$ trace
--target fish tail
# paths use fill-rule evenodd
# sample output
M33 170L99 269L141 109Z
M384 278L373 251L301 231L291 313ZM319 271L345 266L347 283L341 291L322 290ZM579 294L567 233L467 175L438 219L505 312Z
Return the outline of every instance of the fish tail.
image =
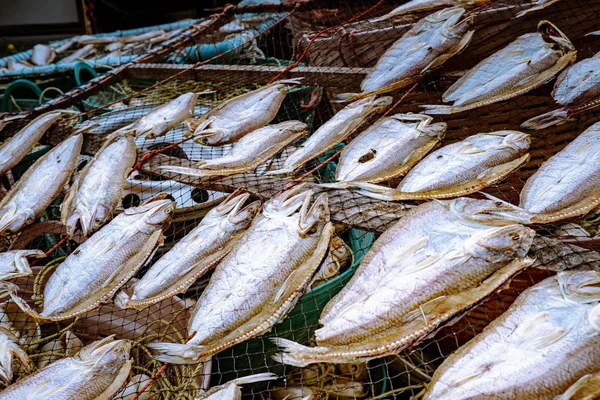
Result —
M353 182L353 186L357 187L359 189L357 192L362 195L379 200L390 201L398 200L397 197L397 192L395 189L370 183L362 182Z
M292 169L286 168L282 168L280 169L274 170L266 172L265 175L276 175L291 174L295 171Z
M529 129L538 130L547 128L556 125L563 123L568 119L568 111L564 108L554 110L547 113L542 114L526 121L521 124L521 128L525 129Z
M279 379L278 375L270 372L260 373L252 375L246 376L232 380L228 383L233 383L237 385L241 385L272 380Z
M10 212L12 210L9 210L9 211L3 214L0 219L0 233L1 233L8 229L10 225L11 225L16 221L18 217L14 211Z
M272 342L276 345L281 348L282 352L274 354L272 358L276 361L281 363L298 367L305 367L310 364L324 362L328 362L327 357L320 357L321 353L328 350L322 347L311 347L305 346L288 339L282 338L271 338Z
M294 78L279 80L273 83L278 84L298 85L299 85L304 78L305 77L296 77L298 78Z
M192 176L202 177L206 175L200 170L196 168L185 167L179 166L158 166L159 170L166 172L182 174Z
M425 108L425 109L424 113L428 114L439 115L454 114L462 111L461 107L457 107L445 105L423 105L420 107Z
M147 345L147 346L155 356L154 358L159 361L175 364L196 364L205 360L201 359L204 346L200 346L188 344L166 343L152 343Z
M345 189L357 186L354 182L348 181L337 181L339 182L326 183L322 183L315 185L323 188L334 189Z
M18 286L13 283L7 282L1 282L0 287L0 298L7 296L10 296L11 300L26 314L37 320L49 320L48 318L40 314L31 308L31 306L24 300L17 295Z
M130 304L131 300L130 296L123 290L120 290L116 295L113 301L115 305L122 309L127 309Z
M349 102L360 99L366 97L366 96L359 93L341 93L336 95L336 99L332 102L339 103L344 103Z

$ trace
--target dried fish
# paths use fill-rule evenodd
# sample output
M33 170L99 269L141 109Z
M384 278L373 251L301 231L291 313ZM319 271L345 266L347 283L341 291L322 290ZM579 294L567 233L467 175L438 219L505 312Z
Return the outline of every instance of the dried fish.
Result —
M7 386L12 382L13 376L13 371L12 366L13 360L17 361L26 373L30 371L30 361L28 355L20 346L18 337L13 334L10 330L0 327L0 384ZM2 398L2 393L0 393L0 398Z
M36 65L41 66L47 65L53 62L56 57L56 53L51 47L44 45L38 44L33 47L32 52L31 58L32 63Z
M83 139L81 135L76 135L66 140L36 161L9 191L0 203L0 231L17 232L37 219L51 203L62 190L75 168L76 161L81 149Z
M170 224L175 206L173 201L160 199L160 194L157 199L149 201L140 206L127 209L83 243L59 265L49 279L44 289L43 310L40 314L34 310L16 294L16 286L6 283L11 298L26 313L39 320L48 321L59 321L72 318L92 310L107 302L140 268L162 242L162 232Z
M442 95L443 102L453 102L453 106L443 105L429 105L423 106L428 114L452 114L507 100L523 94L551 80L561 71L576 60L576 49L564 34L548 21L541 21L538 25L538 32L522 35L503 49L482 61L456 82Z
M126 36L118 39L124 43L143 42L159 36L163 36L165 35L165 31L161 29L156 29L158 30L153 30L140 34L128 36Z
M54 48L55 53L57 54L61 54L70 49L71 46L76 43L76 40L73 40L76 38L72 38L72 39L66 41L60 45Z
M548 127L566 122L571 117L586 110L597 107L600 103L600 56L600 52L591 57L578 62L561 73L556 82L552 95L554 99L562 108L557 109L525 121L520 127L528 129L544 129Z
M561 395L554 398L554 400L594 400L600 398L600 372L597 372L585 375L578 380L573 384Z
M195 141L203 145L212 146L219 146L237 141L247 134L266 125L274 119L291 85L299 84L299 80L283 80L225 101L199 118L190 119L186 122L191 132L186 135L196 137Z
M431 123L433 119L425 114L397 114L379 120L361 133L345 147L341 154L336 173L336 180L347 182L358 181L374 183L384 181L404 175L423 157L440 142L444 135L447 125L443 123Z
M153 110L149 113L141 117L137 121L118 130L119 134L127 134L131 133L137 137L143 136L147 139L151 139L162 136L185 120L193 115L198 96L202 93L193 93L189 92L181 95L175 99Z
M188 329L190 339L186 344L166 343L153 343L148 345L159 361L183 364L197 363L229 347L267 332L290 311L307 288L326 253L334 229L329 219L329 213L326 194L322 194L312 203L313 192L304 185L299 185L268 201L264 206L263 213L258 216L243 237L217 266L208 285L195 305Z
M330 280L339 274L346 266L352 262L353 255L352 251L340 237L335 235L331 238L331 242L327 253L318 270L314 276L310 285L312 289Z
M112 216L120 200L129 172L136 160L136 145L132 136L119 137L115 135L111 135L103 146L78 175L69 190L61 206L61 220L66 227L67 235L72 236L79 225L83 234L88 236L109 220Z
M75 62L86 58L91 55L95 53L96 51L94 44L88 44L83 47L77 50L70 55L60 60L59 59L59 63L66 63Z
M63 357L71 357L75 355L84 347L83 343L72 331L68 330L62 334L59 338L50 341L43 346L39 351L39 353L48 353L48 356L38 359L35 367L39 370Z
M0 281L12 279L19 277L31 275L32 273L27 257L45 258L45 252L38 250L13 250L0 253Z
M114 42L106 45L104 48L105 51L110 53L121 49L124 45L123 42Z
M380 19L386 19L412 13L432 11L440 8L458 6L466 8L469 7L476 7L490 1L488 0L412 0L394 9L383 17Z
M516 15L516 19L524 16L531 12L536 11L542 10L547 7L558 2L559 0L533 0L532 5L532 7L527 9L520 12Z
M514 275L516 269L522 269L532 264L533 260L524 260L536 232L521 225L516 224L500 227L494 227L478 232L447 253L421 262L405 262L415 257L415 251L429 252L439 246L433 243L405 253L392 274L388 274L372 292L364 294L349 306L333 314L327 314L327 320L315 333L317 347L313 348L300 345L286 339L276 338L275 342L285 351L273 357L278 361L297 366L320 362L346 363L362 361L397 353L433 332L427 321L435 321L435 329L490 293L486 279L493 279L494 275L505 276L507 267L510 271L509 276ZM453 239L454 233L436 237L428 237L428 241ZM461 299L460 305L453 299L449 302L449 295ZM438 309L443 306L446 312L440 315ZM503 282L495 282L491 288L496 288ZM484 289L482 294L476 293L480 287ZM418 325L415 331L414 320Z
M54 400L105 400L112 399L114 395L128 379L132 362L129 357L131 342L126 340L113 340L113 335L85 346L76 356L61 359L10 386L0 393L0 399L7 400L37 399Z
M87 45L92 44L103 44L112 43L120 41L120 37L116 36L100 36L84 35L83 35L72 38L75 43Z
M242 400L242 393L239 386L247 384L272 380L278 379L278 375L266 372L243 377L232 380L224 384L212 388L195 399L196 400Z
M183 238L168 252L158 260L140 280L136 281L130 289L119 292L115 299L115 303L123 308L133 308L142 309L183 292L194 282L217 264L228 253L244 234L259 210L261 203L256 201L243 208L250 195L235 192L222 203L211 211L202 219L201 223Z
M282 168L278 170L270 171L269 174L281 174L292 173L306 163L334 147L339 143L347 138L353 133L369 118L375 114L382 112L391 104L393 98L388 96L379 98L375 96L372 96L356 101L348 105L337 113L329 120L320 127L295 151L286 159Z
M195 176L213 176L237 174L252 171L280 152L287 146L308 133L307 125L299 121L286 121L281 123L267 126L256 130L242 137L223 157L202 161L197 164L199 168L192 168L176 166L161 166L160 169L167 172L172 172Z
M596 123L581 134L562 150L543 163L533 176L528 179L521 192L520 206L536 215L531 219L536 222L550 222L585 214L600 204L600 123Z
M435 198L454 198L477 192L504 179L511 173L522 166L529 160L530 156L527 152L530 144L530 136L519 131L500 131L473 135L462 141L448 145L431 153L411 169L395 190L376 185L357 183L352 184L362 189L358 192L369 197L387 200L419 200Z
M8 70L16 70L26 68L30 68L34 66L25 60L18 60L18 61L11 58L10 57L7 61L7 66Z
M338 95L343 99L355 99L375 94L380 94L403 88L413 83L422 76L433 70L464 49L469 43L475 31L469 29L472 24L472 19L468 18L460 21L466 10L459 7L454 7L441 10L422 19L418 22L389 48L379 59L372 71L368 74L361 84L361 95L347 94Z
M61 112L51 112L40 115L36 118L0 146L0 175L4 175L24 158L41 138L44 134L61 116Z
M600 274L595 271L568 271L549 278L524 291L505 313L491 323L477 336L446 359L436 371L424 399L528 399L551 400L560 395L585 374L596 371L600 359L599 290Z

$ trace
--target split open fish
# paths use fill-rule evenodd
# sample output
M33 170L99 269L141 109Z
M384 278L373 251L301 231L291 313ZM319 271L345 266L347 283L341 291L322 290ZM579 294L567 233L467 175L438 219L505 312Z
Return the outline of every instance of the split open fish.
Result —
M478 335L447 358L436 371L423 399L495 399L552 400L563 393L582 376L596 371L600 362L600 292L598 288L600 281L600 273L593 271L565 271L547 279L524 291L504 314L492 322Z
M74 356L61 359L51 364L10 386L0 393L0 399L7 400L39 399L52 400L111 400L115 394L128 379L132 362L129 358L131 342L127 340L113 340L113 335L92 343L82 349Z
M479 63L452 85L442 96L443 102L453 102L453 106L445 105L427 105L423 106L428 114L452 114L484 106L516 97L528 92L551 80L565 68L575 61L577 52L575 48L566 36L556 27L548 21L541 21L538 25L538 32L522 35L503 49L497 52Z
M161 199L160 194L157 199L149 201L140 206L127 209L98 231L82 244L61 263L52 274L44 287L43 298L43 310L39 313L31 308L25 301L18 296L16 286L5 283L12 299L24 312L39 320L46 321L60 321L76 317L92 310L109 301L112 297L142 266L152 255L158 246L162 244L162 232L170 224L175 206L174 201Z
M32 273L27 257L45 258L45 253L40 250L12 250L0 253L0 281L13 279L19 277L31 275Z
M449 59L464 49L469 43L475 31L468 29L472 24L472 19L461 19L467 10L459 7L454 7L441 10L420 20L406 33L386 50L372 70L361 83L361 89L362 93L358 95L349 93L338 95L342 99L356 99L375 94L380 94L403 88L413 83L432 70L440 66Z
M15 233L36 220L60 193L74 171L81 148L83 140L81 135L76 135L67 139L47 153L35 162L9 191L0 203L0 232L6 231Z
M39 116L28 124L13 136L4 142L0 147L0 175L4 175L12 168L18 164L31 150L44 134L61 116L60 112L53 111Z
M345 147L340 156L336 172L336 179L338 183L323 186L345 186L343 182L352 182L357 181L373 183L385 181L404 175L422 158L440 142L444 135L447 125L443 123L432 123L432 118L422 114L412 114L396 114L379 120L362 132Z
M371 96L356 101L348 105L338 112L330 119L321 126L286 159L281 169L272 171L267 174L285 174L292 173L306 163L331 149L357 131L364 122L373 115L383 112L392 102L392 97L387 96L379 98L375 96Z
M79 226L84 235L88 236L113 217L115 210L120 201L127 177L136 160L136 145L132 136L119 137L115 135L111 135L103 146L94 157L79 173L69 189L61 206L61 221L66 227L67 235L72 237Z
M131 133L137 137L143 137L147 139L151 139L162 136L185 120L193 115L198 97L201 93L193 93L189 92L181 95L167 103L162 105L154 110L138 119L137 121L118 130L119 134L126 134Z
M532 220L540 223L556 221L586 214L600 204L600 123L596 123L583 132L562 150L544 162L534 174L527 180L520 194L520 206L533 214Z
M223 203L212 209L203 218L201 223L175 244L173 248L154 263L141 279L136 281L129 289L122 290L116 295L115 303L123 308L134 308L141 309L186 291L188 287L212 268L228 253L244 234L259 210L261 203L256 201L243 208L249 197L246 193L233 192Z
M59 63L69 63L84 59L95 53L96 51L94 44L88 44L74 52L70 55L59 60Z
M600 105L600 51L592 57L585 59L576 63L561 73L556 81L552 95L555 101L562 107L557 109L525 121L520 127L530 129L544 129L548 127L566 122L569 118L582 112L596 107Z
M374 198L386 200L417 200L451 198L463 196L477 192L504 179L510 174L528 162L530 157L528 151L530 143L530 136L524 133L516 131L500 131L473 135L462 141L448 145L429 154L414 167L407 174L396 189L357 182L348 185L360 187L359 193Z
M282 80L258 89L230 99L222 103L205 114L198 118L190 119L187 122L190 131L187 136L193 135L197 143L209 146L218 146L236 142L247 134L270 123L275 117L287 93L293 85L299 84L299 80Z
M56 57L56 52L50 47L46 45L38 44L33 47L32 52L30 59L32 63L38 66L44 66L49 64L53 62Z
M313 201L313 192L300 184L265 203L263 213L257 217L244 236L217 266L208 285L200 297L193 310L188 329L188 333L191 338L186 344L166 343L152 343L147 345L160 361L182 364L197 363L227 348L267 332L287 315L307 288L327 251L334 228L330 221L326 194L321 194Z
M456 318L495 290L518 271L532 264L533 260L525 259L536 232L521 225L516 224L500 227L494 227L476 233L449 252L438 258L420 263L401 262L392 274L388 274L372 292L365 294L348 307L333 314L327 314L327 321L322 321L323 326L315 331L317 347L307 347L286 339L276 338L274 342L283 348L283 352L273 356L277 360L290 365L301 366L321 362L340 363L359 362L397 353L416 343L437 330L445 323ZM412 249L404 255L405 260L415 256ZM415 251L428 251L427 247Z
M240 387L242 385L278 379L278 375L268 372L266 373L261 373L247 376L235 379L224 384L212 388L195 399L196 400L242 400L242 393Z
M194 176L220 176L251 172L280 152L286 147L308 133L307 125L299 121L287 121L260 128L244 136L237 142L232 147L223 157L202 161L197 164L199 168L193 168L177 166L160 166L161 171L179 173Z

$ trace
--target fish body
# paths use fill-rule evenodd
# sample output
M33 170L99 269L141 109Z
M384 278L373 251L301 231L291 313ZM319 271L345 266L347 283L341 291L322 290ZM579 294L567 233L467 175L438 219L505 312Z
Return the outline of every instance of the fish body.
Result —
M281 170L270 171L271 174L291 173L309 161L315 158L334 147L353 133L370 117L377 113L381 112L392 103L392 98L388 96L379 98L375 96L371 96L356 101L348 105L338 112L320 127L296 150L286 159Z
M12 168L20 162L31 150L49 128L59 119L61 114L58 112L49 112L39 116L23 128L12 137L5 141L0 147L0 175L4 175Z
M143 136L147 139L151 139L162 136L185 120L193 115L195 107L199 94L190 92L181 95L175 99L153 110L149 113L143 116L135 122L120 129L116 132L123 133L132 133L137 137Z
M362 132L343 149L336 172L336 181L359 181L375 183L394 178L403 175L408 171L443 138L447 125L443 123L431 123L432 118L428 116L419 114L395 114L395 115L381 119Z
M214 208L202 219L201 223L183 238L168 252L157 261L140 280L136 281L130 289L121 291L117 294L115 302L123 308L133 308L142 309L183 292L195 281L218 263L232 248L239 240L245 232L258 212L261 203L256 201L242 209L250 195L234 193L220 205Z
M186 344L154 343L149 345L158 360L176 363L197 363L208 357L236 344L267 332L289 312L306 289L325 255L333 232L333 227L330 222L326 195L322 194L312 203L313 192L300 185L272 199L265 204L263 212L254 221L244 236L217 266L208 285L194 307L188 329L190 339Z
M33 47L31 58L32 63L36 65L41 66L47 65L53 62L56 57L56 53L51 47L44 45L38 44Z
M107 400L112 399L114 395L128 379L132 362L129 358L131 343L127 340L113 340L112 335L101 340L94 342L80 350L75 356L61 359L32 374L12 385L0 393L0 399L5 400L39 399L52 400Z
M75 169L77 158L80 152L83 140L80 134L67 139L35 162L9 191L0 203L0 231L17 232L26 226L34 222L60 193Z
M534 0L532 3L532 7L529 8L518 13L515 17L518 18L522 17L532 12L542 10L547 7L560 1L561 0Z
M381 56L373 69L361 83L361 89L363 93L379 94L404 87L414 82L416 78L439 66L466 47L470 41L474 32L469 30L471 23L469 19L458 22L466 11L462 8L456 7L441 10L422 19L399 39Z
M399 16L413 13L431 11L440 8L456 6L465 7L476 7L488 1L489 0L412 0L394 9L383 17L385 19Z
M542 129L565 122L570 117L578 113L597 106L600 102L600 52L591 57L583 60L576 63L561 73L557 79L552 94L555 101L563 107L538 116L524 122L521 126L528 129Z
M441 105L423 106L428 114L452 114L506 100L523 94L549 81L565 68L576 60L576 50L566 36L548 21L541 21L538 26L538 32L522 35L503 49L497 52L479 63L450 87L441 97L444 102L453 102L452 106Z
M45 258L45 252L38 250L13 250L0 253L0 281L31 275L32 273L27 257Z
M59 61L61 63L68 63L75 62L81 59L84 59L91 55L95 53L96 51L94 44L87 44L84 46L77 50L70 55L64 58Z
M129 172L136 160L136 145L132 136L117 137L113 135L77 176L61 205L61 221L67 228L67 235L72 236L79 225L83 234L88 236L109 220L112 216L120 200Z
M160 168L165 171L197 176L229 175L253 171L269 159L273 157L287 146L308 133L307 125L299 121L286 121L281 123L260 128L244 136L237 142L233 144L232 148L222 157L199 162L196 169L192 168L173 166L166 166Z
M109 300L138 270L162 242L162 231L170 224L175 206L174 202L169 200L154 200L137 207L127 209L98 231L82 244L59 265L50 277L44 288L43 311L38 313L29 307L15 292L14 288L9 288L11 297L23 311L40 320L59 321L75 317L98 307Z
M235 379L224 384L212 388L194 400L242 400L242 393L240 387L241 385L278 379L278 376L272 373L261 373L259 374L251 375Z
M599 290L600 274L595 271L565 271L547 279L524 291L504 314L492 322L477 336L446 359L436 371L423 399L496 399L551 400L563 393L582 376L596 371L600 359Z
M228 100L208 112L199 118L188 120L188 126L192 136L197 137L195 141L200 144L210 146L218 146L236 142L247 134L266 125L274 119L290 87L289 84L296 84L298 81L291 80L277 82Z
M543 163L539 168L526 182L521 192L520 206L531 213L538 214L535 218L540 221L552 221L585 214L600 203L600 123L596 123L590 127L569 144L562 150Z

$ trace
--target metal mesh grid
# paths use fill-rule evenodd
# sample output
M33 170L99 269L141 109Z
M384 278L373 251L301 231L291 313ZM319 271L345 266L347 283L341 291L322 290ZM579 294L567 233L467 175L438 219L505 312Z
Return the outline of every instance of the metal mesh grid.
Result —
M317 398L340 398L334 383L360 383L362 392L354 397L385 398L407 398L420 392L446 356L465 343L505 310L524 289L559 270L575 268L599 268L600 255L591 249L597 249L597 239L571 237L564 240L554 236L556 226L539 226L531 255L537 258L535 265L512 280L510 287L492 295L455 324L444 328L432 338L395 356L346 367L319 364L311 368L299 369L275 363L270 357L277 350L265 337L247 341L217 355L210 364L194 366L168 366L151 388L158 398L194 398L201 388L222 384L234 378L271 370L288 380L247 386L243 394L256 398L301 398L304 394L290 391L299 386L315 388ZM340 106L330 101L338 93L356 90L356 76L364 76L364 72L402 31L406 18L393 22L358 22L349 27L333 29L322 35L322 42L308 43L317 31L338 25L367 10L378 2L353 2L306 10L289 15L288 32L280 31L278 36L292 35L296 56L308 48L304 62L310 66L334 67L327 76L316 76L288 96L274 122L300 118L314 131L332 116ZM522 8L511 1L495 1L478 11L482 14L477 39L463 54L450 61L407 95L393 112L419 112L422 104L439 104L442 92L465 70L523 33L532 31L541 17L550 19L562 29L577 47L579 61L599 50L596 41L583 35L599 28L594 25L599 9L593 1L563 2L516 22L509 18ZM132 181L129 194L133 194L124 205L134 204L166 189L179 206L175 221L167 231L165 245L159 249L150 265L200 222L203 215L227 193L241 187L263 200L273 196L289 183L289 178L274 178L260 174L260 169L252 173L220 178L177 177L157 171L156 166L177 163L190 166L190 161L214 157L219 151L188 142L146 160L140 171L145 180ZM199 281L184 294L142 311L122 311L109 304L73 322L43 325L42 339L28 338L27 350L36 362L65 354L60 342L61 334L70 329L85 343L111 333L134 340L134 373L145 373L141 386L164 365L146 356L143 344L155 339L183 342L186 335L186 311L203 290L209 277ZM217 70L219 81L203 81L201 69L191 73L191 79L165 82L138 95L158 80L131 78L109 87L88 99L97 108L118 101L97 118L103 121L102 130L106 133L125 125L158 105L186 92L210 89L217 92L200 97L196 111L198 115L224 100L253 89L274 77L281 69L271 70L272 65L258 66L259 80L240 75L227 64ZM356 265L368 249L373 239L402 217L407 203L388 203L370 199L348 190L332 190L328 192L333 222L339 224L338 232L353 251ZM515 99L456 115L436 119L448 123L448 130L442 146L476 133L518 128L529 117L557 108L550 96L551 83ZM569 123L541 131L528 132L533 136L530 162L505 180L483 191L516 204L524 183L544 160L555 154L598 118L593 111L575 116ZM325 285L325 289L307 293L297 308L266 337L283 336L302 343L309 342L317 325L318 310L340 287ZM13 248L52 248L64 232L56 220L56 208L47 211L46 220L33 225L11 240ZM331 181L335 165L331 162L320 166L335 150L303 167L296 177L320 167L304 181ZM139 156L180 140L185 128L180 126L158 140L138 142ZM56 145L72 131L74 119L59 123L48 135L47 144ZM102 144L102 133L86 137L84 153L93 154ZM24 296L40 290L32 277L16 280ZM306 108L314 88L312 81L327 81L315 106ZM268 53L268 42L275 39L267 34L257 41L267 56L284 57L284 53ZM59 248L53 256L63 256L77 248L77 237ZM363 18L380 16L392 8L385 3ZM1 132L5 137L13 133L25 122L15 122ZM7 319L12 320L20 312L13 309L4 312ZM593 215L586 218L593 233L595 228ZM42 269L46 271L62 259L56 258ZM355 68L356 75L349 77L345 68ZM273 162L280 166L285 153ZM400 91L393 94L396 100L405 94ZM141 65L137 74L148 74Z

